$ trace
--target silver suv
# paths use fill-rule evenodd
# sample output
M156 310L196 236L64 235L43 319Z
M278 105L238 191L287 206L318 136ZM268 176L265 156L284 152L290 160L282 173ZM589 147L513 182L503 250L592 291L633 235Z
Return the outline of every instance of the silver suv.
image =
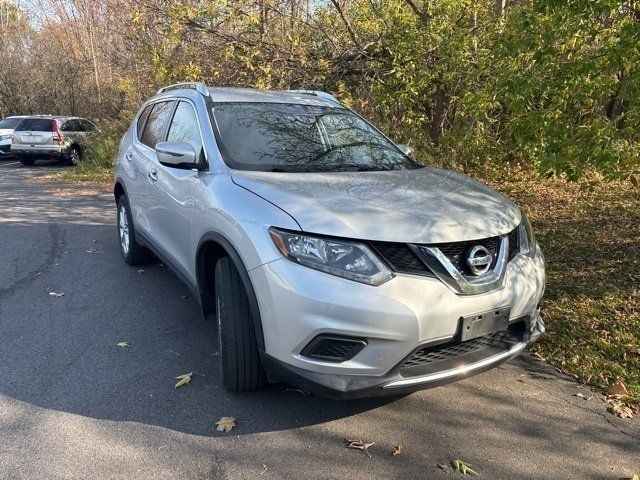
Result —
M208 88L199 83L168 86L144 104L123 138L115 171L114 192L118 210L118 232L122 256L129 265L143 262L150 249L189 286L206 316L216 320L222 378L225 387L235 392L256 389L268 381L285 381L320 394L341 398L403 393L447 383L491 368L521 352L545 330L538 307L545 287L545 261L525 214L509 200L475 180L454 172L424 167L409 157L409 148L395 144L373 126L327 93L308 91L263 91L229 88Z
M87 136L96 130L96 126L91 122L83 118L60 116L38 115L23 118L15 127L12 138L11 153L18 157L24 165L33 165L36 159L58 159L63 160L72 165L77 164L82 155L84 142Z

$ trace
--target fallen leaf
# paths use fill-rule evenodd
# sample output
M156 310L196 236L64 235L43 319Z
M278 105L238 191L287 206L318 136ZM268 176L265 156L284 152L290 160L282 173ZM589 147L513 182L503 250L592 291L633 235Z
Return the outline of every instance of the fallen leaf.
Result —
M145 270L141 268L137 270L140 274L145 272Z
M477 472L472 469L470 464L459 459L451 461L452 468L453 466L454 471L458 471L464 475L479 476Z
M540 353L536 352L535 351L534 356L535 358L539 360L545 360L543 356Z
M585 398L585 396L580 392L578 392L573 395L581 398Z
M634 475L628 480L640 480L639 476L638 475Z
M345 441L347 444L346 448L355 449L357 449L363 451L367 456L371 458L371 456L368 450L369 448L375 444L375 442L369 443L365 443L359 440L355 440L345 439Z
M398 456L402 454L404 450L404 445L396 445L398 446L394 446L392 453L393 456Z
M61 292L59 293L51 291L50 293L49 291L49 295L55 297L62 297L64 296L64 292Z
M631 408L627 406L620 402L614 402L608 409L609 412L621 418L633 418L633 412Z
M266 464L262 464L262 468L263 468L260 474L260 475L264 474L267 470L268 468Z
M220 420L215 423L217 426L217 431L228 432L232 430L236 425L236 417L230 416L232 417L224 417L220 418Z
M96 248L92 248L90 249L85 251L86 253L93 254L102 254L103 252Z
M119 347L123 349L129 347L130 345L130 343L128 342L120 342L116 345Z
M42 272L38 272L36 275L36 277L38 277L44 275Z
M629 392L625 383L624 381L618 380L613 383L609 386L607 390L607 394L610 395L627 396Z
M220 356L220 352L218 351L214 352L213 355L214 357L218 357Z
M175 385L175 388L178 388L182 386L186 385L190 383L192 379L193 372L189 372L189 373L177 376L176 379L179 380Z
M443 470L445 470L449 467L447 465L443 464L438 464L437 467Z

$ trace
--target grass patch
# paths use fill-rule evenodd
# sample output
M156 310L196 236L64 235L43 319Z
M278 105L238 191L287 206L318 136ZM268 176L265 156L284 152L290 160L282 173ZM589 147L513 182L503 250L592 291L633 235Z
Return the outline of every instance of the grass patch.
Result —
M582 382L603 390L615 380L622 380L629 386L629 403L640 406L640 191L628 182L607 183L598 179L581 184L555 179L528 178L517 180L503 180L492 185L524 207L532 221L547 261L547 289L543 303L543 313L548 330L534 348L545 359Z

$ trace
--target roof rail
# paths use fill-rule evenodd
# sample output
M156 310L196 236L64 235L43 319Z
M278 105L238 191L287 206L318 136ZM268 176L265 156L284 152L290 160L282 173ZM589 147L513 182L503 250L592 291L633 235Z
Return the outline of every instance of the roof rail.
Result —
M182 82L163 87L158 90L157 94L163 93L168 91L182 89L193 89L204 96L209 96L210 94L208 89L204 83L200 82Z
M316 96L339 104L340 102L332 95L328 93L323 91L307 90L297 90L285 90L289 93L308 95Z

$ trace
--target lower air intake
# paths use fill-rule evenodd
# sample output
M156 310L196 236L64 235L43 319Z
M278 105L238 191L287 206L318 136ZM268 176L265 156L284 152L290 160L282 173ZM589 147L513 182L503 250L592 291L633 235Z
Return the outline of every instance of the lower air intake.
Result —
M351 359L367 345L366 339L322 334L317 336L305 347L301 353L304 356L320 360L334 362L343 362Z

